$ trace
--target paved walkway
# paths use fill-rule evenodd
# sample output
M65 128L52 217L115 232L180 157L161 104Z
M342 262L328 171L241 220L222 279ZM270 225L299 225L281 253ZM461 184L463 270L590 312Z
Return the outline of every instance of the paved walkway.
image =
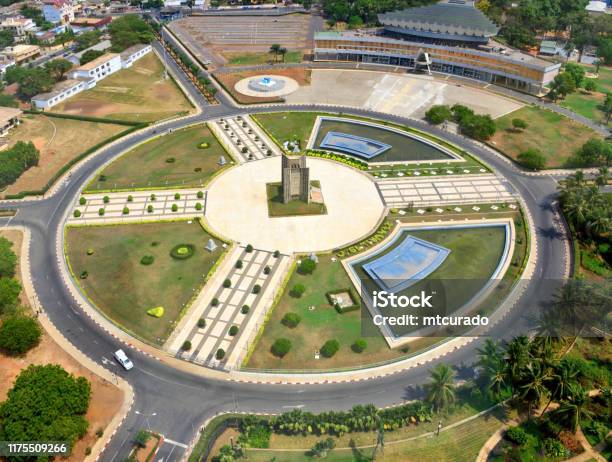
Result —
M182 189L178 190L165 190L88 194L83 196L87 202L82 206L78 200L73 206L68 221L71 224L96 224L141 221L152 221L183 218L183 219L200 217L205 214L207 199L207 193L200 189ZM78 209L80 216L74 216ZM124 213L127 207L128 213Z
M406 206L411 204L418 207L422 206L473 203L487 203L492 202L515 201L516 197L508 184L495 175L464 175L459 178L416 178L412 177L400 179L377 181L377 186L387 206L396 207Z
M266 314L272 306L278 287L288 268L290 257L282 254L277 257L271 252L260 250L249 252L243 247L236 247L226 258L226 264L219 271L219 276L206 285L186 317L189 320L180 324L167 347L170 352L183 359L199 364L216 368L235 369L239 368L250 344L263 324ZM181 347L185 341L190 341L192 346L189 351L182 351ZM222 359L216 359L216 354L221 348L226 354ZM238 328L238 334L232 335L228 332L233 325ZM198 327L198 319L205 319L205 327ZM231 281L231 287L225 288L223 284L225 280Z
M280 155L280 148L276 146L258 126L253 122L248 115L226 118L222 118L210 124L216 134L222 141L225 146L240 163L256 160L260 160L269 157Z

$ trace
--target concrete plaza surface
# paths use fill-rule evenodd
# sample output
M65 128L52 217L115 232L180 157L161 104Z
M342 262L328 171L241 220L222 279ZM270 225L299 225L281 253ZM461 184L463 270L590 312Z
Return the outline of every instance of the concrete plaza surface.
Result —
M458 87L455 83L449 83L441 79L423 75L391 74L380 72L352 70L315 70L312 71L311 85L302 87L285 98L288 104L328 104L363 108L413 118L422 118L427 110L433 105L444 104L450 105L463 104L482 114L488 114L496 118L521 108L522 104L508 98L467 86Z
M383 215L385 208L374 182L364 173L332 161L311 158L307 159L311 179L320 181L327 213L323 215L284 217L269 217L266 190L266 183L281 182L281 157L274 157L242 165L227 171L209 184L206 219L213 232L240 243L253 245L256 249L279 250L283 253L324 251L339 247L363 237L372 232Z

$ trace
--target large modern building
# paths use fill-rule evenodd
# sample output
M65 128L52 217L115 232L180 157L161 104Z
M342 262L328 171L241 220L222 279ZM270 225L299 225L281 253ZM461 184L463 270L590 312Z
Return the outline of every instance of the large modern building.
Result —
M398 66L417 71L424 70L451 74L497 84L532 94L543 94L546 86L559 73L560 65L499 45L491 40L499 29L468 1L456 0L445 0L432 6L414 8L379 15L379 19L384 28L373 31L339 32L320 32L315 35L314 61L338 61Z

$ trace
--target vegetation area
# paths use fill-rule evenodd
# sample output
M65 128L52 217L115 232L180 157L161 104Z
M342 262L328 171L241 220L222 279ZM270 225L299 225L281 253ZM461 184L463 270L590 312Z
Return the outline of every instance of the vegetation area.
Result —
M579 244L574 250L579 253L577 263L589 273L604 278L610 278L612 274L612 194L603 192L601 188L609 181L609 170L603 166L594 182L587 182L580 171L567 178L562 187L560 197L560 202L563 211ZM574 268L578 273L581 268Z
M67 74L73 66L71 62L62 58L57 58L47 62L44 66L36 67L30 67L19 65L12 66L8 68L4 76L4 80L9 84L18 83L18 94L21 99L28 101L32 97L38 94L50 91L55 83L65 79Z
M202 284L207 280L209 272L223 251L221 245L214 251L203 250L211 236L203 230L200 223L168 222L164 223L140 224L113 226L111 231L107 226L67 228L66 237L66 252L72 272L84 291L97 308L109 318L138 337L154 344L162 344L173 328L182 311ZM175 247L191 244L194 251L191 258L174 258L171 253ZM159 318L146 312L160 306L164 308L164 315ZM152 264L144 264L140 261L147 255L154 257Z
M425 116L428 121L433 124L440 124L448 120L451 120L457 123L461 132L465 135L480 141L485 141L491 138L496 132L496 125L490 115L483 115L477 114L471 109L460 104L456 104L451 107L443 105L434 105L426 112Z
M114 19L107 27L111 37L112 51L116 52L120 52L134 45L152 42L155 37L151 26L138 15L134 14L128 14Z
M287 203L284 203L282 188L281 183L270 183L266 185L268 209L269 216L274 217L292 216L315 215L326 214L326 207L324 203L314 202L307 202L299 200L292 200ZM311 181L311 187L320 188L320 183L317 181Z
M591 129L564 116L535 106L522 108L512 113L496 119L497 132L490 141L493 146L514 160L520 161L519 156L527 151L534 151L543 157L543 164L534 166L541 168L547 167L549 168L562 167L566 165L574 153L580 150L583 145L591 139L596 139L600 136ZM516 127L513 122L517 119L526 122L526 128ZM534 167L523 158L522 163L528 168Z
M185 114L193 108L175 82L170 78L166 78L162 64L155 54L151 52L139 59L130 68L119 70L98 83L94 88L81 92L54 107L52 112L59 112L77 115L99 117L107 117L117 120L123 120L137 122L149 122L167 118L180 114Z
M13 183L20 177L23 172L34 166L38 165L40 154L32 142L27 142L19 141L13 146L9 148L2 153L2 161L0 164L0 189L4 188Z
M90 383L83 377L77 377L67 372L59 365L31 365L19 374L5 401L0 404L0 438L4 441L29 441L68 442L72 448L76 440L84 436L89 425L85 417L90 402L91 390Z
M271 57L271 53L258 52L251 52L247 53L239 52L227 52L222 54L227 60L227 66L247 66L268 64L271 60L275 60L278 58ZM300 51L286 51L282 56L282 62L288 64L301 63L304 54Z
M298 142L301 147L305 148L307 144L314 124L318 114L313 112L294 112L290 113L282 112L276 113L258 114L252 117L269 132L275 140L281 144L287 141Z
M139 188L194 187L206 184L214 175L231 165L231 158L206 125L201 124L183 129L158 137L136 147L104 168L100 173L86 188L87 193L99 190L127 189ZM227 163L223 166L219 165L220 156L225 156Z

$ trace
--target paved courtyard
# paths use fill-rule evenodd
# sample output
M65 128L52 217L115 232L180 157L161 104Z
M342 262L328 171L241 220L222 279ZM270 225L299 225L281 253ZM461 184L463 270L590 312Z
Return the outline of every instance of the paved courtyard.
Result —
M239 116L232 118L222 118L210 123L209 126L227 149L231 151L232 155L241 163L254 160L258 160L281 154L280 148L273 142L268 137L252 119L248 116Z
M267 312L272 306L276 291L289 266L290 257L282 254L275 258L273 252L255 249L248 253L244 247L236 247L226 258L216 277L209 281L172 337L167 343L167 350L185 359L199 364L230 369L239 367L250 345L263 323ZM185 341L190 341L192 346L189 351L181 351L181 347ZM220 348L226 353L222 359L216 359L216 353ZM229 330L233 325L239 329L237 335L230 335ZM198 327L198 319L205 319L206 323L205 327ZM227 279L231 281L231 288L225 288L222 283ZM256 285L260 287L259 292L253 293ZM247 313L242 312L245 305L249 308ZM238 269L236 262L242 262L242 266ZM217 304L212 303L213 299L217 299Z
M438 178L409 178L379 181L377 185L386 204L392 207L398 207L410 205L421 206L470 203L487 203L492 202L515 201L516 199L511 187L495 175L462 175L461 177L451 178L446 177Z
M451 83L425 75L411 75L403 73L393 73L347 70L320 70L314 69L312 73L310 86L304 86L284 98L290 104L333 104L364 108L398 115L406 117L422 118L429 107L439 104L463 104L470 107L479 113L488 114L496 118L518 109L523 106L513 100L467 86L457 87L455 83Z
M87 224L113 222L121 222L183 218L193 218L203 216L206 209L206 191L198 189L182 189L178 190L166 190L87 194L82 196L87 202L82 206L78 201L73 205L68 221L72 224ZM80 216L75 218L74 211L80 211ZM105 210L103 214L99 214L101 210ZM126 207L128 211L127 215L124 210Z
M307 158L307 165L310 169L310 179L320 181L327 214L321 215L269 218L266 193L266 183L281 182L281 157L277 156L254 162L250 162L227 171L219 176L209 185L206 218L211 229L220 235L243 244L251 244L257 248L282 251L287 253L324 251L345 245L370 233L384 214L384 205L374 182L365 174L335 162L312 158Z

